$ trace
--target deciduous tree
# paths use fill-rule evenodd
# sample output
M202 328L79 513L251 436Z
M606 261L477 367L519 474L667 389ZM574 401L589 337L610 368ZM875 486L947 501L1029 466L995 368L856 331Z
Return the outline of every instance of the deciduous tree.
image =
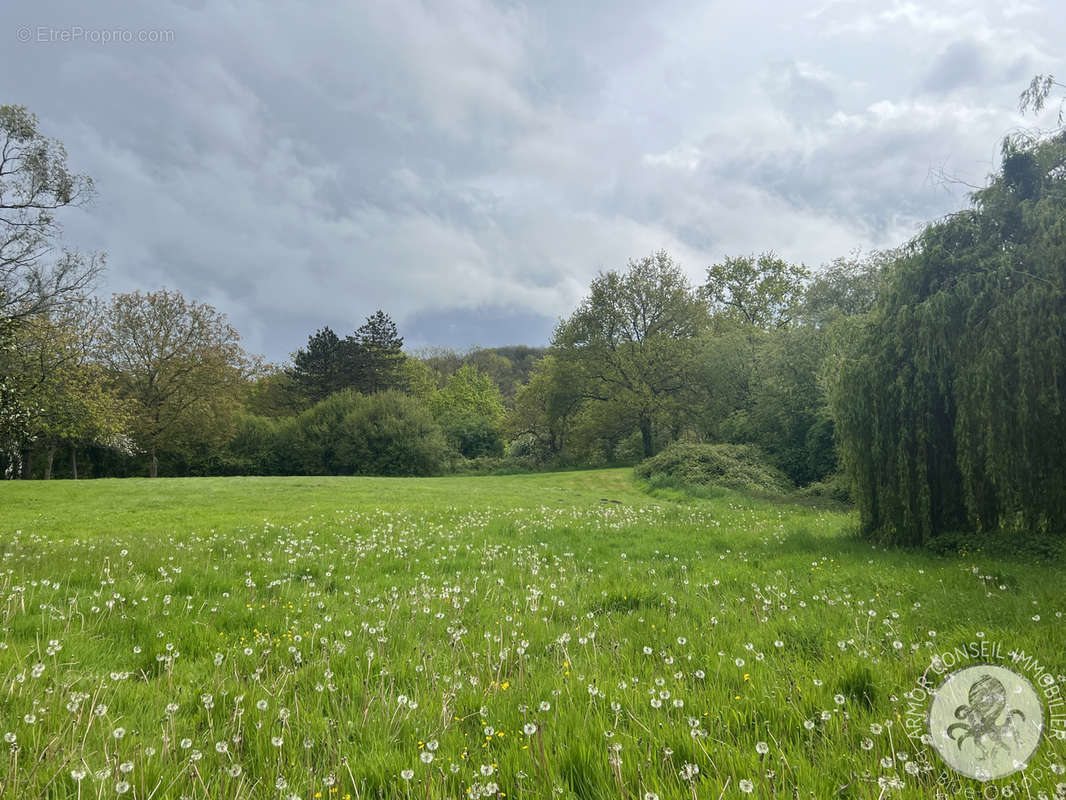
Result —
M44 313L65 302L82 297L91 287L103 264L102 256L81 254L71 250L57 250L60 231L57 212L86 203L93 195L92 179L68 170L64 145L39 133L37 118L23 106L0 106L0 318L20 318Z
M601 273L591 284L589 293L575 313L556 328L552 345L554 353L568 368L579 382L583 396L588 402L610 406L614 419L629 419L640 432L644 456L654 454L653 423L658 419L676 420L684 411L681 400L690 385L692 361L696 338L707 325L706 306L699 300L680 269L664 250L638 260L631 260L626 271Z
M1062 455L1066 450L1066 241L1066 135L1027 146L1006 142L1003 170L974 196L975 206L927 228L890 268L885 287L872 312L853 325L833 376L832 405L844 461L852 478L864 528L871 534L902 544L926 544L945 532L971 531L1049 535L1061 532L1066 510L1066 483Z
M504 414L501 394L498 387L492 379L471 365L464 365L447 379L444 386L432 396L430 403L434 416L441 425L449 442L459 453L468 458L502 454L500 424Z
M95 303L68 304L64 309L24 318L20 321L12 363L14 377L27 412L23 448L24 465L29 466L31 449L43 451L45 458L44 478L50 479L56 450L64 447L70 449L72 477L77 477L77 453L79 446L100 445L126 449L126 411L100 363L94 359L94 348L100 335L100 320Z
M100 350L124 394L132 403L134 440L150 455L149 476L157 477L159 452L191 439L215 436L226 427L239 395L242 374L248 364L237 335L224 316L209 305L188 301L177 291L163 290L144 294L138 292L114 295L106 310L106 322Z

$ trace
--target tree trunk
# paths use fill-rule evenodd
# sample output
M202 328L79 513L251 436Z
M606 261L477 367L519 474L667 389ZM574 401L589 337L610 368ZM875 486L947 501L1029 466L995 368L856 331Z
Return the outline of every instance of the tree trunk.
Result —
M52 472L56 447L53 445L48 448L45 468L44 473L44 479L49 481L52 477Z
M71 457L72 475L74 480L78 480L78 471L77 462L76 447L72 445L71 450Z
M156 452L154 446L151 451L150 467L149 478L156 478L158 475L158 462Z
M23 450L21 455L22 459L22 479L29 480L32 476L32 451L28 448Z
M639 421L639 425L642 437L643 450L645 459L653 455L652 427L650 418L642 416Z

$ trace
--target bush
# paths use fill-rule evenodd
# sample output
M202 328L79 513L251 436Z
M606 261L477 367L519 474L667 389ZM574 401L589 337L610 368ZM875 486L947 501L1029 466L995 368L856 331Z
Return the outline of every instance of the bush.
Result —
M361 402L344 417L339 426L335 452L335 468L343 474L400 476L421 476L440 473L448 447L443 434L427 408L414 398L395 391L388 391L361 398Z
M239 423L230 447L233 459L253 474L365 475L399 476L429 475L442 472L448 453L448 447L441 429L425 406L416 399L395 391L382 392L367 396L348 390L331 395L296 417L279 422L261 417L246 416Z
M277 444L281 423L271 418L252 415L239 417L234 435L228 445L229 456L233 463L242 465L234 474L273 474L278 471L277 456Z
M461 416L453 415L442 420L448 442L455 450L465 458L470 459L485 457L499 457L503 455L504 449L502 440L495 424L487 419L470 416Z
M675 442L658 454L636 466L636 476L645 480L704 487L715 486L744 491L783 493L790 491L792 487L789 480L782 472L767 464L761 452L753 446L732 444L705 444L686 442Z
M840 504L850 504L852 500L849 481L843 473L837 472L826 477L824 481L815 482L797 490L796 495L801 498L820 499L828 500Z
M501 457L492 457L484 456L472 459L466 459L456 460L452 467L452 471L456 474L501 475L521 474L538 471L539 463L532 458L512 455L506 455Z
M278 434L275 450L275 457L283 474L325 475L333 474L343 474L337 463L337 449L341 424L348 414L358 410L366 400L363 396L351 390L345 390L330 395L296 417L286 420Z

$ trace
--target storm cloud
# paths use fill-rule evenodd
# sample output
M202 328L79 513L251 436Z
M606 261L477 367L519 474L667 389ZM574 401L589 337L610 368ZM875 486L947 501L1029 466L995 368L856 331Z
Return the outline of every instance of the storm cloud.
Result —
M281 361L323 323L348 333L379 307L395 316L410 345L545 344L557 319L572 310L595 273L665 247L698 282L708 265L728 255L766 250L815 266L854 250L899 245L928 221L966 204L965 187L942 176L979 185L995 167L1000 139L1019 126L1040 122L1017 115L1017 96L1033 73L1063 71L1057 58L1066 18L1047 2L828 2L803 8L791 2L532 3L449 0L360 3L239 0L137 4L116 0L82 3L41 1L0 7L0 102L26 105L40 117L42 130L66 143L72 167L95 178L98 200L64 219L67 244L109 254L103 292L172 287L227 313L251 350Z

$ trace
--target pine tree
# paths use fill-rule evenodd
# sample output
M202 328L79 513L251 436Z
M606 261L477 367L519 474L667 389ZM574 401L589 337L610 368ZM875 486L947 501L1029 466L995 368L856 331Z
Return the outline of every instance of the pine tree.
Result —
M345 345L327 325L317 331L309 337L307 347L293 354L293 365L288 371L300 393L313 404L346 386L343 361Z
M357 330L354 336L346 338L345 343L351 354L351 370L347 378L350 386L365 394L370 394L391 389L402 389L404 384L403 365L405 357L402 350L403 340L390 316L379 309Z

